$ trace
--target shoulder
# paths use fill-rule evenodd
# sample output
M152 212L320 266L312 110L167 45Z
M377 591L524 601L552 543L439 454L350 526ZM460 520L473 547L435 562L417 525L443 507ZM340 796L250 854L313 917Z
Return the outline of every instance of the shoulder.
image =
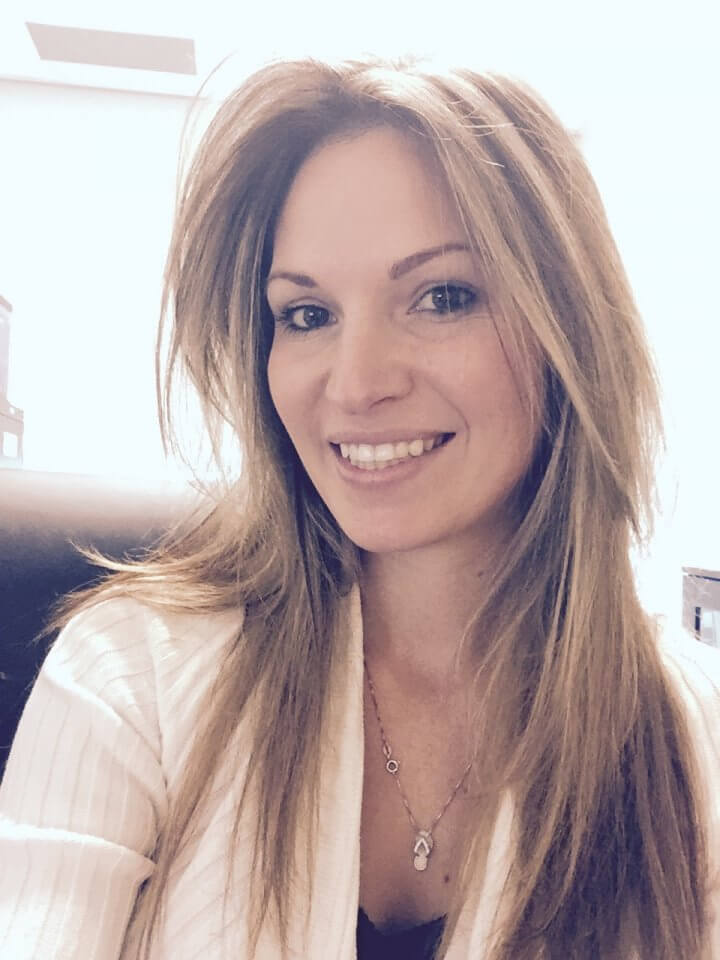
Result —
M670 630L664 627L659 634L659 648L664 665L684 706L692 735L696 741L701 759L713 784L713 789L720 786L720 650L702 643L683 629Z
M151 727L156 730L164 764L171 765L186 741L203 693L216 677L225 651L240 634L244 618L242 609L219 613L176 613L134 597L122 595L101 599L73 615L54 642L38 678L72 691L79 697L90 696L138 729Z
M659 634L659 648L663 662L675 685L693 723L701 726L720 756L720 650L703 643L682 629L672 630L664 627Z
M660 648L663 661L683 704L702 780L711 862L711 879L715 897L720 893L720 775L720 650L702 643L683 630L669 632L665 629L660 637ZM714 935L720 940L720 926ZM720 910L716 921L720 924Z
M122 595L100 599L75 613L60 632L48 655L44 669L67 669L97 683L106 684L121 675L136 670L144 674L150 670L155 683L167 683L182 666L206 668L240 632L244 618L242 609L221 613L177 613L136 597Z
M7 869L0 871L0 952L4 956L118 957L139 885L153 873L152 856L167 819L170 800L196 720L200 693L218 671L224 645L239 634L243 619L236 614L200 616L172 614L125 596L99 599L77 612L60 632L41 669L23 711L0 787L0 860Z

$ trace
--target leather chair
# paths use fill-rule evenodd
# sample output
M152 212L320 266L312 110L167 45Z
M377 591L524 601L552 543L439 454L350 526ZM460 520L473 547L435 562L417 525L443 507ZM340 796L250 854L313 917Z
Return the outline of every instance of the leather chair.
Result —
M112 558L135 557L156 540L190 500L188 494L159 492L83 475L38 472L3 468L0 472L0 772L2 776L14 733L32 685L54 636L38 638L56 601L68 591L96 581L103 573L72 546L93 546Z

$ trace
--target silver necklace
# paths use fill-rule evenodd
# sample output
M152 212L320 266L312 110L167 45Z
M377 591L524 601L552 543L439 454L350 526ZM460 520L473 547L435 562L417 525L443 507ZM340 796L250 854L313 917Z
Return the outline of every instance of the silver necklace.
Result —
M420 872L426 870L429 858L434 846L433 831L453 800L466 779L472 766L472 759L468 764L459 780L441 809L436 815L427 829L422 829L418 824L411 810L408 800L401 783L399 775L400 763L392 754L392 750L387 741L380 714L374 685L365 660L364 666L381 736L386 771L393 776L412 828L415 834L412 850L414 868Z

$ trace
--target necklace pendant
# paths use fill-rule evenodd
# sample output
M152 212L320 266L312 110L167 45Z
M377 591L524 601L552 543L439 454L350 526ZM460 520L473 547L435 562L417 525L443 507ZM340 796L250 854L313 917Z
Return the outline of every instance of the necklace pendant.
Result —
M427 868L428 859L433 848L433 841L430 831L420 830L416 836L413 851L414 857L413 864L416 871L421 872Z

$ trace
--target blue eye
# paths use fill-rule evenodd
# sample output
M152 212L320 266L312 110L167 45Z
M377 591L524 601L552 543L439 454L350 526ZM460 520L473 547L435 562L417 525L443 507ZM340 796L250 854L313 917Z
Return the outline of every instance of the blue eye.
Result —
M445 314L456 313L466 311L475 306L479 298L477 293L467 288L452 284L440 284L429 289L423 296L414 309L418 311ZM426 308L418 306L429 297L431 306Z
M284 309L276 319L276 323L282 326L290 332L308 332L326 326L329 321L329 310L312 304L306 305L298 305ZM302 311L300 323L294 316Z

